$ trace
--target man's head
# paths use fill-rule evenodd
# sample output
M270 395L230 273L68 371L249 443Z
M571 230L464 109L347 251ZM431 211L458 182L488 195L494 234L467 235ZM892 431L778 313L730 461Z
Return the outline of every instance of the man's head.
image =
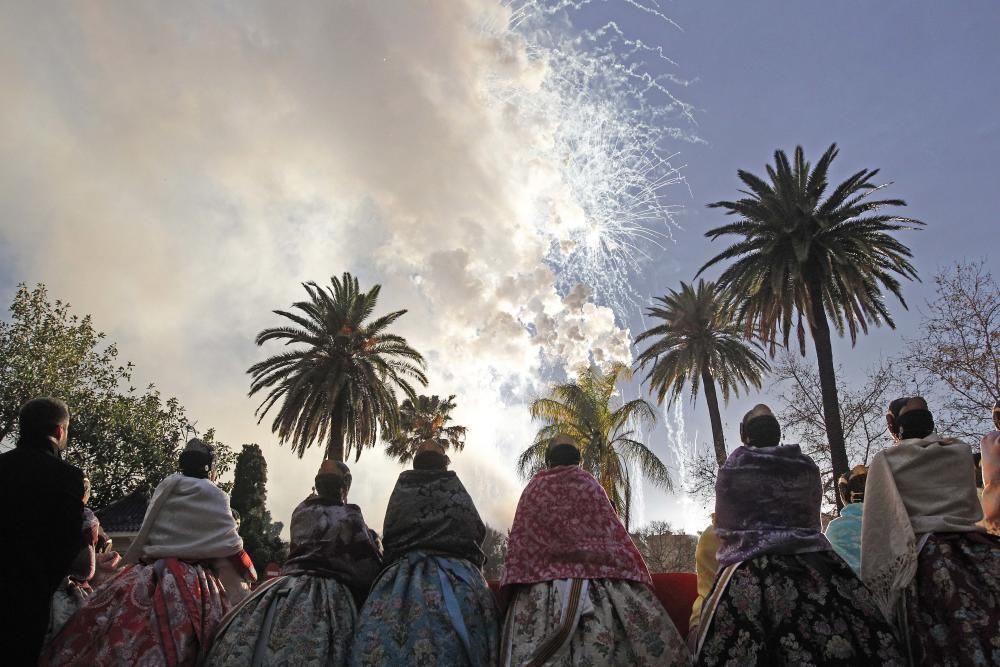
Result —
M914 438L925 438L934 432L934 424L933 417L924 398L918 397L903 397L893 400L889 405L886 416L887 428L896 441Z
M743 417L740 426L740 439L744 445L752 447L764 447L780 445L781 431L779 423L768 406L764 404L758 404Z
M60 451L65 450L68 440L70 414L66 403L59 399L48 397L40 397L28 401L21 408L18 415L19 437L22 441L28 442L47 439L54 443Z

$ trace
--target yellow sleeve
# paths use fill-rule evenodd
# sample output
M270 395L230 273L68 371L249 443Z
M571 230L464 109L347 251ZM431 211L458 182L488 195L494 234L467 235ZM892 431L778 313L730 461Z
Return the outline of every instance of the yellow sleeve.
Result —
M708 526L699 538L696 549L696 567L698 595L693 605L689 626L693 627L699 623L702 605L704 601L710 594L718 569L717 554L719 543L714 526Z

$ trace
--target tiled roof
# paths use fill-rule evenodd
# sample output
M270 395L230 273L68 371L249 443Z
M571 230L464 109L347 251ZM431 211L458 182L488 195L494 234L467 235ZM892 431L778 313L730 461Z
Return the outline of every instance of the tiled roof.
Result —
M139 532L149 501L149 496L145 489L140 488L127 496L109 505L96 514L104 531L108 533L122 533Z

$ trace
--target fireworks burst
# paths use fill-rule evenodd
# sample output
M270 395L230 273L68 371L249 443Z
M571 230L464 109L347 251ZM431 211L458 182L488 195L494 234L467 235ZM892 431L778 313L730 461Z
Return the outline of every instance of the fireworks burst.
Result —
M510 23L502 28L523 41L527 55L540 70L540 83L532 90L506 85L500 75L491 81L488 91L497 102L548 124L547 140L536 145L534 159L555 173L551 185L535 202L535 224L550 243L547 260L556 274L561 294L581 283L591 288L595 302L612 308L621 323L638 299L632 284L644 261L671 241L678 207L668 195L670 187L685 182L673 147L680 141L699 141L689 130L694 126L692 108L674 95L671 89L686 84L673 74L655 71L677 67L660 48L630 37L613 21L596 28L576 26L590 0L509 0ZM619 0L624 9L641 12L675 29L676 25L653 4L633 0Z

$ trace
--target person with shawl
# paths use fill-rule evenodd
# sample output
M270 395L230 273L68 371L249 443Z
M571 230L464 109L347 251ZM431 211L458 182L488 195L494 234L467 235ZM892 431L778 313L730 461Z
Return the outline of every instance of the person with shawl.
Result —
M872 460L867 480L862 531L862 579L876 597L886 617L895 623L911 664L948 666L1000 664L1000 538L987 534L979 523L984 516L976 491L972 451L967 444L935 433L933 417L923 397L906 397L891 402L886 419L896 445L878 453Z
M1000 399L993 406L992 417L996 430L984 435L981 441L980 452L980 491L981 503L984 516L981 525L992 534L1000 534Z
M714 512L711 516L711 523L700 535L696 546L695 559L695 565L697 580L697 596L692 606L692 610L689 621L688 644L693 653L696 646L702 609L705 599L710 595L718 570L717 554L719 542L715 529L715 517Z
M838 518L834 519L827 527L825 534L838 555L860 576L861 550L861 536L864 492L868 468L863 465L858 465L838 480L838 494L843 505Z
M496 602L481 571L485 558L481 547L487 532L472 499L455 473L446 469L450 461L439 443L427 440L413 458L413 469L401 473L389 500L384 525L385 569L380 573L362 609L349 663L355 667L381 667L387 665L434 665L438 667L496 667L500 630Z
M781 445L779 423L767 406L758 404L741 420L740 433L742 443L718 470L716 493L716 531L720 544L717 555L720 569L712 594L703 607L695 664L706 667L719 665L776 667L784 665L875 666L904 664L891 626L884 620L874 599L848 565L834 553L829 541L820 531L822 488L818 466L794 444Z
M229 571L237 582L253 570L231 514L228 495L214 483L214 448L198 439L189 440L179 460L181 472L168 476L155 490L139 532L124 558L126 565L119 574L90 596L43 652L41 665L193 665L230 605L218 573Z
M212 666L275 665L320 665L338 667L346 665L357 622L357 612L382 564L381 548L375 535L368 527L358 506L346 502L352 479L349 468L344 463L326 460L315 478L315 492L299 504L292 514L289 557L282 568L280 576L269 580L230 612L222 622L204 663Z
M546 453L547 468L536 474L522 493L511 530L501 587L502 595L510 600L504 626L502 664L520 667L542 665L660 666L688 665L690 657L685 643L652 589L652 581L644 561L598 481L580 466L581 453L569 438L556 437Z

